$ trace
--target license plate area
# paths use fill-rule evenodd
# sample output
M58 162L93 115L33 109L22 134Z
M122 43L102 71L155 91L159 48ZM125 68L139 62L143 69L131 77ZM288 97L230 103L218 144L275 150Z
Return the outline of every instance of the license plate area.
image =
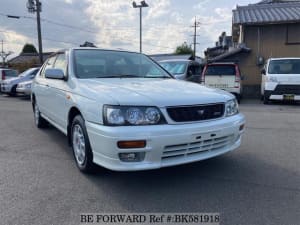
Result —
M283 95L283 100L290 101L294 101L295 97L295 95L291 94L287 94Z

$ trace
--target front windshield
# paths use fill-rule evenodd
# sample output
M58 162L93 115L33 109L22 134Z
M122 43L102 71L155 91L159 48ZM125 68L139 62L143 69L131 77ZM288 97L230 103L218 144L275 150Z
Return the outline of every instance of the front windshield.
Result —
M174 75L183 74L185 73L187 65L187 62L174 61L172 61L167 62L160 62L160 65L169 72Z
M300 74L300 59L283 59L281 60L271 60L269 64L268 71L269 74Z
M89 50L85 49L80 50L75 50L74 56L75 58L74 63L75 63L74 67L76 76L79 78L132 78L136 77L141 78L171 78L169 74L166 72L145 55L137 53L124 52L120 51L115 51L92 49Z
M19 77L23 77L27 76L36 75L36 74L38 71L38 69L36 68L32 68L30 69L29 69L25 71L20 74L19 73Z

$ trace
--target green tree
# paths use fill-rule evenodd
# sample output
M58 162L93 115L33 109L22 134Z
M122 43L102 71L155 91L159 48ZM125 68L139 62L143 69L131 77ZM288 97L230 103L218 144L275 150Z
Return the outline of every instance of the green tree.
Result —
M29 43L25 44L22 50L22 53L37 53L37 51L34 45L32 44L27 44Z
M178 55L183 54L193 54L193 51L191 45L188 45L185 41L182 45L178 46L177 47L175 51L175 54L180 54Z

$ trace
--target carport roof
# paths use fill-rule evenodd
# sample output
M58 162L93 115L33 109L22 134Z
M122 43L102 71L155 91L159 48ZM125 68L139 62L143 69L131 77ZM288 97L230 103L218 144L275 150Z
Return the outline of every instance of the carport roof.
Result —
M289 23L293 23L297 22L300 23L300 0L294 0L284 1L285 0L277 1L266 0L256 4L251 4L247 6L238 6L233 12L233 24L268 24Z

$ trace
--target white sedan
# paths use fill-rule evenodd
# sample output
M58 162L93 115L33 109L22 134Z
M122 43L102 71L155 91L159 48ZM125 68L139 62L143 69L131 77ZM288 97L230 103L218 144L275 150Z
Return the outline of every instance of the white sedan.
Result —
M31 96L36 126L41 128L50 123L66 134L72 148L77 166L83 172L91 172L96 164L109 169L119 171L131 171L152 169L189 163L215 157L231 151L239 147L244 129L245 120L243 115L239 112L238 105L234 96L226 92L208 88L198 84L176 80L148 57L142 54L133 52L108 50L93 48L73 48L65 51L58 52L47 60L33 82Z
M29 81L22 82L17 85L16 92L19 93L23 94L27 96L29 96L31 93L31 88L32 82L31 80Z

